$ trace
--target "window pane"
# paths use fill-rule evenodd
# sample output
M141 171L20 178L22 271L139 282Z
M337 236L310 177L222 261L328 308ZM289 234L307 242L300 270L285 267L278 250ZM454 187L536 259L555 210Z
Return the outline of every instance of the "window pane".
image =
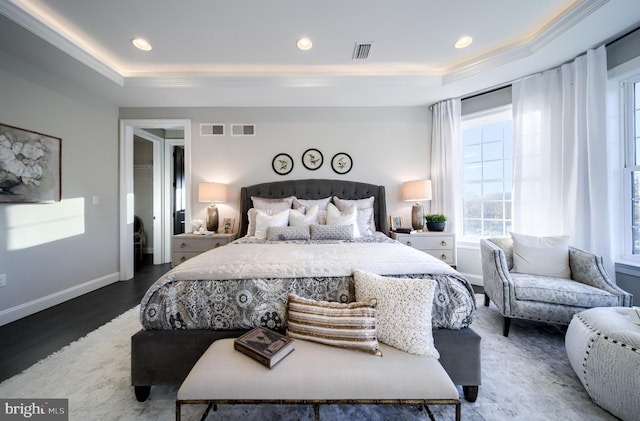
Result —
M463 230L465 234L471 236L478 236L482 235L482 221L479 219L464 219L464 223Z
M489 200L493 199L494 200L499 199L497 200L502 200L504 196L503 182L493 182L483 183L483 200Z
M501 122L490 124L482 127L482 141L485 142L500 140L500 142L503 138L503 125L504 124Z
M498 219L500 220L504 219L503 205L504 201L484 201L483 204L483 217L486 221L486 219Z
M478 181L482 179L482 163L475 164L465 165L463 171L463 177L464 181L472 181L476 180Z
M481 127L474 127L468 128L463 130L463 146L467 146L475 144L479 144L481 141Z
M463 164L471 163L482 162L482 145L475 145L473 146L469 146L464 148L463 157Z
M481 218L482 214L482 201L478 198L468 198L470 199L464 198L464 218Z
M632 230L632 253L635 254L640 254L640 228L636 227L635 226Z
M498 160L496 161L484 161L483 166L483 180L502 179L503 177L503 160Z
M503 147L504 143L500 141L496 142L484 143L482 146L483 148L482 153L483 151L482 159L485 161L491 160L502 159L503 157Z
M488 236L494 237L495 236L500 237L505 235L503 221L492 221L484 220L484 226L483 235Z
M630 174L632 174L632 199L635 198L640 198L640 171L634 171Z

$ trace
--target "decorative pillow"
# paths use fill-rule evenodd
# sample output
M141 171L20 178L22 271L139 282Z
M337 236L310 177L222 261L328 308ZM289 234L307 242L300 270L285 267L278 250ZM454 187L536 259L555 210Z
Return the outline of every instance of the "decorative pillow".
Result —
M434 345L432 331L432 310L436 281L429 279L412 279L383 277L375 274L358 271L354 273L356 301L365 301L374 297L378 304L376 311L377 326L376 331L379 341L412 354L423 355L439 358L439 353Z
M311 240L354 240L354 229L353 225L323 225L315 224L310 227Z
M334 197L333 201L339 210L343 212L354 204L358 210L358 214L357 218L359 231L361 235L373 235L376 230L373 205L374 206L375 197L371 196L370 198L351 200Z
M287 209L282 211L271 214L265 212L257 209L256 222L255 237L261 239L267 239L267 231L269 227L280 226L280 227L287 226L289 217L289 209Z
M342 303L312 300L290 293L288 297L288 310L287 335L293 338L317 342L328 345L359 350L382 356L375 333L376 329L376 300L374 299L363 302Z
M301 240L310 240L310 230L308 225L305 226L272 226L268 227L267 232L267 239L271 241Z
M283 198L267 198L257 197L251 196L254 208L262 210L269 210L276 211L280 210L291 209L294 197L294 196L287 197Z
M320 199L299 199L294 196L293 203L293 208L295 209L308 208L317 205L319 210L326 210L328 205L331 201L331 197Z
M327 222L327 215L328 211L326 210L319 210L318 212L317 219L317 223L323 225L325 225Z
M334 204L328 204L326 225L353 225L353 234L355 238L360 237L360 234L357 223L357 209L355 205L351 206L342 213Z
M571 279L571 272L569 264L569 235L540 237L518 234L512 232L511 236L513 240L513 272L564 278Z
M250 208L247 213L248 219L247 237L248 236L255 236L256 222L256 215L258 211L258 210L254 208ZM263 210L261 211L268 214L272 214L276 212L277 211L271 210Z
M317 223L318 207L319 206L316 205L306 208L306 213L298 209L292 209L289 214L289 225L294 226L308 226Z

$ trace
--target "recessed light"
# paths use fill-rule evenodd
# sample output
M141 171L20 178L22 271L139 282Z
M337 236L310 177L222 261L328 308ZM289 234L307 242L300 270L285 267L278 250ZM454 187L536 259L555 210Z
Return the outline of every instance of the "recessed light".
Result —
M462 37L458 39L456 43L454 44L455 48L459 48L458 49L467 47L468 46L473 42L473 38L469 36L462 36Z
M144 51L148 51L152 50L152 46L149 43L149 42L142 38L136 38L132 40L132 44L137 48Z
M305 51L309 50L313 47L312 41L308 38L305 37L303 38L298 39L296 44L299 49Z

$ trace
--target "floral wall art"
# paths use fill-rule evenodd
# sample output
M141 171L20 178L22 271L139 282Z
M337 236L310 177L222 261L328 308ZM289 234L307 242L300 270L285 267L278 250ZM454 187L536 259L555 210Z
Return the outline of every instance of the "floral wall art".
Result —
M47 135L7 125L0 124L0 203L15 203L60 201L61 195L61 139Z

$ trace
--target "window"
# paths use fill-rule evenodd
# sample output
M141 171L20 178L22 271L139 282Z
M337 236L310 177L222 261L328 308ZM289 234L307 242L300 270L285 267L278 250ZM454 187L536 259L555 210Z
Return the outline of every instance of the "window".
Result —
M462 161L460 166L462 170L462 240L474 241L481 237L508 236L511 229L512 217L511 207L512 169L512 112L510 105L462 117Z
M630 240L626 242L625 249L625 253L640 257L640 80L636 80L635 82L624 84L627 96L626 119L626 138L627 140L625 170L625 191L624 199L626 203L627 213L627 236Z

